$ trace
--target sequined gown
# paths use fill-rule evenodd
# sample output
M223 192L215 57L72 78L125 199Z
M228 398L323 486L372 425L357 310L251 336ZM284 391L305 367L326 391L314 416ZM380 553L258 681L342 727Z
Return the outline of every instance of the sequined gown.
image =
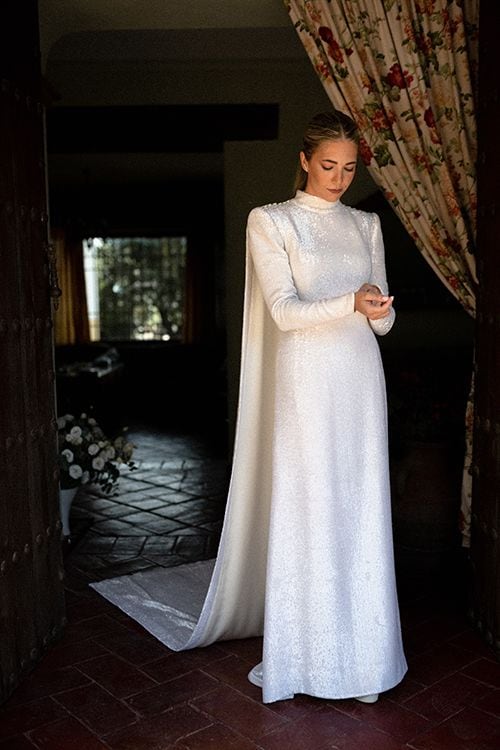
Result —
M174 649L191 648L223 639L263 634L263 701L272 702L301 693L332 699L383 692L400 682L407 668L402 646L394 573L389 486L385 384L376 334L384 335L392 326L395 314L375 322L354 311L354 292L367 281L388 293L379 217L299 191L292 200L255 209L249 215L247 266L239 409L232 476L223 533L214 571L205 563L116 579L94 586Z

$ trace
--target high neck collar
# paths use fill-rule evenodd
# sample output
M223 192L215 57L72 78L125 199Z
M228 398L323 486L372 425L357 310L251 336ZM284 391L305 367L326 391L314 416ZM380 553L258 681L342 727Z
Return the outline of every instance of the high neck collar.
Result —
M314 209L324 211L332 211L338 209L341 204L340 200L334 201L329 201L320 197L298 189L294 198L302 205Z

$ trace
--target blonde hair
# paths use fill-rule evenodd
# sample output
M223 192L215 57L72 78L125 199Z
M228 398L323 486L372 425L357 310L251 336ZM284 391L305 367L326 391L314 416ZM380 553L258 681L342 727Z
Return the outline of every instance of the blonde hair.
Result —
M336 141L345 140L352 141L357 144L359 141L359 135L357 126L351 117L337 110L320 113L314 116L308 124L303 135L303 145L302 150L305 156L308 161L322 142L327 141ZM303 168L299 160L294 186L294 191L299 190L303 190L306 186L308 174Z

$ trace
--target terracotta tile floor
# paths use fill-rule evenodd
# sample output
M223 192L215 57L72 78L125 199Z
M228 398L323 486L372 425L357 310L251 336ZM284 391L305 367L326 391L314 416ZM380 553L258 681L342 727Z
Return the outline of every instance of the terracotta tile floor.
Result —
M142 431L133 434L140 469L122 477L117 497L83 496L76 499L71 519L74 542L66 553L68 626L61 642L53 648L0 711L0 749L19 750L96 750L101 747L116 750L366 750L497 750L500 746L500 664L467 624L457 573L430 574L426 566L399 565L400 600L409 674L397 688L383 695L376 705L365 705L353 700L328 701L299 696L293 700L263 706L259 690L246 681L247 670L260 659L261 639L227 642L184 653L172 653L134 622L87 587L90 581L157 565L168 566L215 555L221 523L227 479L226 462L214 457L203 443L193 438Z

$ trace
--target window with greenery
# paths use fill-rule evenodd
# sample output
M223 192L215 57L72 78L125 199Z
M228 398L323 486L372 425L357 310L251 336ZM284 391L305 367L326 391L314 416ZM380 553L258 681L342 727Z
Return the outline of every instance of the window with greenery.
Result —
M84 241L84 261L91 336L92 340L181 340L183 336L184 318L187 237L138 238L102 238L94 237Z

